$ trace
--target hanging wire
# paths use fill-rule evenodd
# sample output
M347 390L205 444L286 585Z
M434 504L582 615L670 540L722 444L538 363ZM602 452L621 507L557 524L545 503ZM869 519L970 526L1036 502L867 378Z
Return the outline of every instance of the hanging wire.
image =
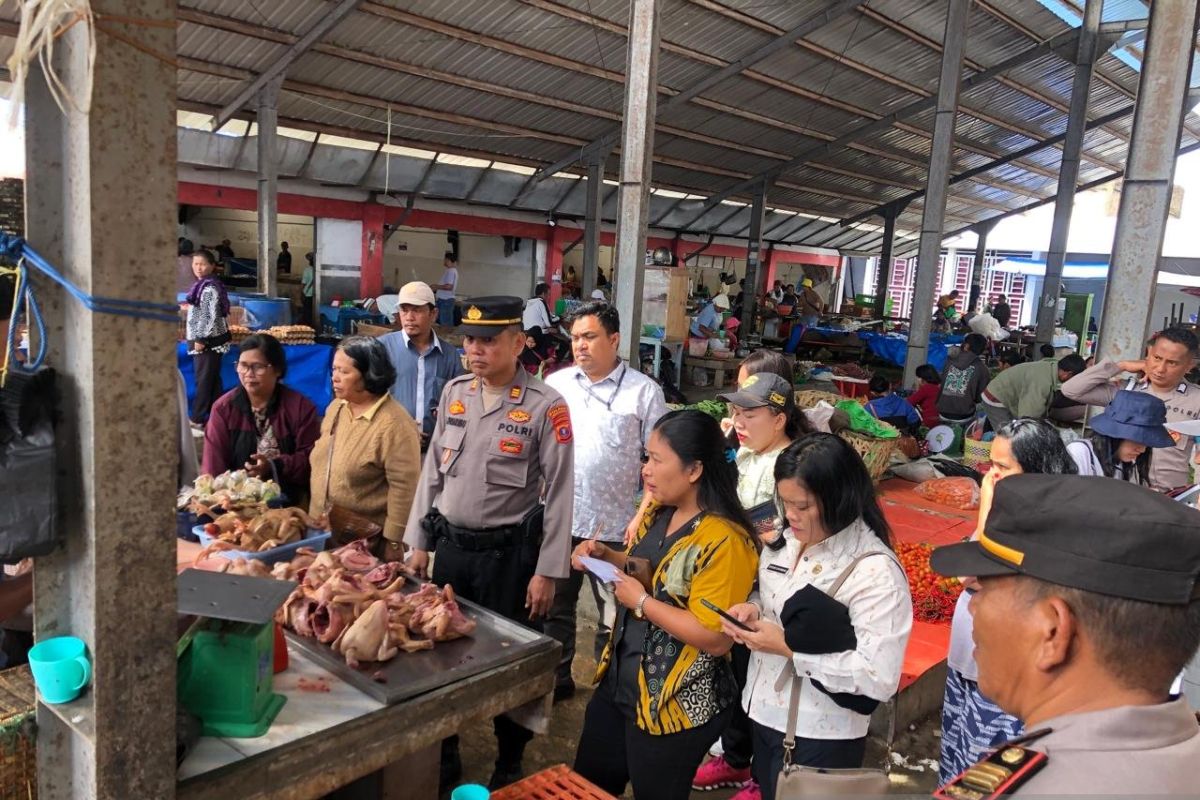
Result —
M11 97L10 130L18 124L31 64L36 58L41 68L48 91L59 109L65 114L70 110L86 115L90 108L96 51L95 22L88 0L25 0L19 4L21 12L18 30L12 53L7 62L13 88ZM87 45L87 63L83 77L83 86L77 97L69 90L53 66L55 42L79 22L85 23Z

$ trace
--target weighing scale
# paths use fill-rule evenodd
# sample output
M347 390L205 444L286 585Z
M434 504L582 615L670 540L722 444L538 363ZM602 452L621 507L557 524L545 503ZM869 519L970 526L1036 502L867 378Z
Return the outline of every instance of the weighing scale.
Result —
M957 437L955 429L948 425L937 425L929 430L925 439L929 447L930 452L936 454L945 452L951 449L955 444Z
M236 738L261 737L269 728L287 698L272 691L274 668L274 614L295 588L295 582L190 569L178 575L178 612L189 624L177 644L177 690L179 703L203 722L203 735Z

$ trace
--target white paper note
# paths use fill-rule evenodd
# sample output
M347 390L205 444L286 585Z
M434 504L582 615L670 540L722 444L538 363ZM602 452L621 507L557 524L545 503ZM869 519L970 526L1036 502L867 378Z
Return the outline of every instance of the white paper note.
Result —
M618 580L620 574L620 570L609 562L596 558L585 556L579 556L580 561L584 567L603 583L612 584Z

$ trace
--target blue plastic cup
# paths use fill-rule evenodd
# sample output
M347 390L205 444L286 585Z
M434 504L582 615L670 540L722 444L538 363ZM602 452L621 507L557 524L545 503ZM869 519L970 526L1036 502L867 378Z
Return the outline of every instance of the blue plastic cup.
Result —
M484 786L477 784L465 784L459 786L453 790L450 800L489 800L490 796L490 791Z
M43 702L50 704L66 703L77 698L91 678L91 665L86 653L86 644L80 639L69 635L45 640L36 644L28 653L28 658L35 683Z

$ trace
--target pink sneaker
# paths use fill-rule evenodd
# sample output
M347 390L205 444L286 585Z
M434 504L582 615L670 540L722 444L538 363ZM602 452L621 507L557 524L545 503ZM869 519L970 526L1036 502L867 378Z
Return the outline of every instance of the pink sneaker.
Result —
M705 791L729 787L738 787L750 779L751 773L750 768L740 769L733 768L721 757L715 757L701 765L694 778L692 786L694 790Z
M754 780L749 780L743 785L741 790L734 795L730 800L762 800L762 795L758 785Z

